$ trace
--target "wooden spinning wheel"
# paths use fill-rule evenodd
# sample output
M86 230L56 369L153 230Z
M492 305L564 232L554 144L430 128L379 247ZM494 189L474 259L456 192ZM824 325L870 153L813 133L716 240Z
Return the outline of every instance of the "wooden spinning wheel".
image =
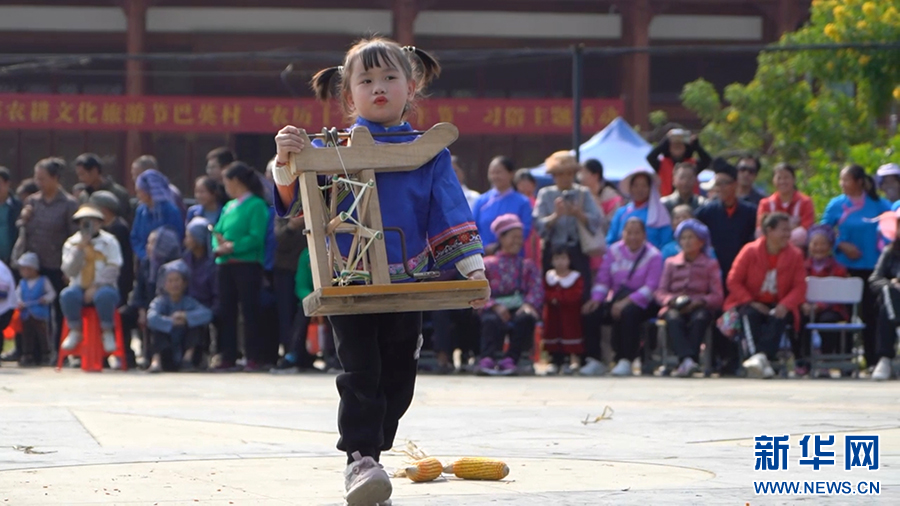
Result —
M329 147L305 150L290 157L290 168L299 178L300 198L303 204L315 291L303 300L304 311L309 316L423 311L466 308L472 300L484 298L488 292L488 282L483 280L440 281L391 284L381 211L375 175L380 172L402 172L415 170L425 164L458 138L458 130L451 124L441 122L410 143L376 143L368 128L356 127L348 134L332 130L316 136L326 138ZM350 234L353 239L346 259L337 248L337 234ZM345 191L352 200L350 208L345 211L337 211L338 204ZM418 281L438 276L436 272L412 273L406 273ZM404 249L404 267L407 263L403 233L399 229L388 229L387 233L398 233ZM329 182L321 187L319 176L327 176ZM307 133L300 133L307 146L311 145ZM348 146L341 146L338 139L349 139Z

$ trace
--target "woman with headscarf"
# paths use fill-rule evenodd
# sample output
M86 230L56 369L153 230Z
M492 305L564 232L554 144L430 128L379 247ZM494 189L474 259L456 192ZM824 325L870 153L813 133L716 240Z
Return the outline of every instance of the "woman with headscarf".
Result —
M182 214L177 205L175 195L169 187L169 180L161 173L153 168L141 173L137 178L135 184L137 196L140 203L136 211L131 233L131 241L134 252L140 261L147 257L146 249L147 241L150 232L164 226L168 227L176 233L179 244L184 234L184 223Z
M529 236L532 226L532 205L527 196L516 191L514 184L515 165L512 160L504 156L497 156L490 163L488 170L488 178L492 186L490 190L480 196L475 202L472 208L473 217L483 243L488 250L495 251L498 247L497 243L498 239L491 230L491 225L496 218L506 213L515 214L522 221L525 237Z
M668 212L661 202L659 188L659 178L651 169L639 168L632 171L618 186L621 194L632 199L630 203L618 209L612 220L606 239L607 244L613 244L621 239L625 224L631 217L637 217L645 224L647 240L657 249L661 248L672 240L671 220Z
M176 233L170 228L164 226L151 231L148 235L146 246L146 256L138 261L135 286L129 302L129 307L124 312L124 323L129 329L136 323L139 327L144 328L147 322L147 310L157 291L158 275L161 266L168 262L179 259L181 255L180 241ZM144 358L149 358L151 349L148 336L145 335L143 341Z
M165 370L174 370L182 365L188 369L193 367L192 359L194 350L201 344L205 327L212 321L212 311L186 293L190 272L186 264L181 259L163 265L159 274L159 286L156 297L151 302L148 310L147 325L150 330L153 353L152 360L148 372L155 373Z
M887 163L879 167L876 173L876 182L879 189L887 200L892 203L892 209L900 208L900 180L900 165L893 163Z
M665 261L661 281L655 295L657 301L662 307L659 314L666 322L667 333L671 340L671 345L680 360L680 365L672 374L678 377L688 377L697 371L700 346L709 327L723 303L723 289L719 264L711 255L709 229L696 219L689 219L680 223L675 233L682 251Z
M828 332L820 332L821 343L813 343L811 333L804 328L814 310L816 323L835 323L848 320L849 316L846 305L836 304L816 304L802 303L801 308L801 314L802 322L800 339L794 341L794 354L797 365L797 375L802 376L808 373L809 362L808 357L811 352L811 345L818 347L820 352L828 354L850 352L840 349L840 333ZM808 238L806 266L807 277L844 277L848 276L847 269L836 260L833 255L835 239L835 233L833 227L819 224L809 228ZM817 376L829 377L829 371L815 371Z

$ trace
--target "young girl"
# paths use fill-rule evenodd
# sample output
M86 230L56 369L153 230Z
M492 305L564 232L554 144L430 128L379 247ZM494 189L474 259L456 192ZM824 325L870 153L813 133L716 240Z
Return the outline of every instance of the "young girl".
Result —
M581 355L584 351L581 316L581 311L584 289L584 280L579 272L571 270L570 261L566 248L555 248L553 252L552 261L553 269L547 271L545 278L544 313L543 317L544 325L543 343L545 350L552 355L552 371L562 369L563 374L571 374L573 367L572 363L566 364L566 358L575 355Z
M808 277L847 277L848 273L846 268L835 259L833 253L836 236L833 228L826 225L815 225L809 229L808 255L806 261L806 273ZM810 313L815 309L815 318L817 323L835 323L843 321L849 321L849 313L846 305L834 304L818 304L814 307L808 303L803 303L800 308L803 320L801 338L794 341L794 354L797 365L797 375L802 376L808 372L808 357L811 351L811 333L805 329L805 323L809 321ZM820 343L814 343L825 354L844 353L849 350L840 350L840 334L831 332L822 332ZM815 371L817 376L828 377L829 371Z
M336 447L348 455L345 473L346 500L350 506L369 506L388 503L392 490L390 479L379 463L380 453L392 447L400 418L410 405L414 391L421 324L421 313L391 313L331 317L337 354L344 370L336 379L341 400L338 423L341 436ZM445 150L416 171L396 173L379 173L376 178L384 227L403 228L410 255L410 269L419 270L430 266L449 268L454 265L460 273L470 279L485 280L480 236L451 164L449 151ZM403 47L383 37L361 40L348 51L342 66L326 69L313 76L312 85L320 99L336 97L356 124L375 132L411 132L412 128L405 120L416 98L431 79L438 75L440 67L430 55L416 48ZM300 210L296 178L287 167L290 153L299 153L306 148L296 126L286 126L276 135L277 161L273 174L278 195L274 206L281 217L295 216ZM388 234L385 239L393 280L409 281L402 267L402 253L398 234ZM417 138L411 134L407 136L382 137L379 141L405 143ZM349 249L349 236L346 241L338 240L338 246L345 257ZM352 199L344 198L338 205L339 210L348 210ZM472 301L472 307L481 308L485 300ZM428 251L434 252L434 262L428 262Z
M35 253L27 252L17 260L21 280L16 291L20 319L22 324L22 353L19 360L20 366L39 365L43 362L43 357L50 353L49 329L50 313L50 305L55 299L57 294L51 283L46 277L39 275L40 265L38 257Z

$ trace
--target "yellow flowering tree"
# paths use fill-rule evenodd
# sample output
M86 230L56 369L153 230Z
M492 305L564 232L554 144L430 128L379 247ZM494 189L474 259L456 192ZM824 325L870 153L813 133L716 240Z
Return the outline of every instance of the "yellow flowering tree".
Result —
M859 144L881 152L889 143L884 125L887 116L900 98L900 50L893 48L852 47L840 49L762 52L758 57L758 67L754 80L747 84L736 83L726 87L721 98L711 83L701 80L686 84L682 94L683 105L697 114L706 125L701 134L704 144L717 151L734 150L750 150L762 153L772 161L790 161L808 170L810 177L799 180L811 191L828 193L819 197L825 201L839 191L834 168L860 154ZM900 0L813 0L809 22L797 31L783 35L777 45L844 44L864 45L900 42Z

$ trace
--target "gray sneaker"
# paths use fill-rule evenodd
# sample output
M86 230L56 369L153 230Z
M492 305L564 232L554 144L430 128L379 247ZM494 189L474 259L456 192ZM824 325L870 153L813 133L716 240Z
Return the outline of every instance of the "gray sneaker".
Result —
M355 461L348 465L344 473L346 490L345 499L348 506L370 506L389 505L392 491L392 485L389 477L381 465L371 457L363 457L359 452L355 452L351 455Z

